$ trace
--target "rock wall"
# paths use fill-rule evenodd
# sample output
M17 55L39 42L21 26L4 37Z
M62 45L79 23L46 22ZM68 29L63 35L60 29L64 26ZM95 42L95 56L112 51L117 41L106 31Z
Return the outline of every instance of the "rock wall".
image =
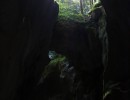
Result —
M130 7L129 5L130 1L128 0L123 1L121 0L101 0L106 12L107 16L107 31L108 35L109 47L108 65L107 69L105 73L105 82L112 81L120 84L119 89L120 87L120 91L118 90L114 90L117 91L113 93L116 94L111 98L109 99L111 100L115 99L122 100L129 100L130 98L128 95L129 91L130 88L128 84L130 84L129 71L130 73L130 64L129 60L130 56L129 54L130 48L129 43L130 45L130 29L129 31L130 23ZM126 91L126 93L122 92L125 91Z
M48 62L49 61L48 56L49 45L50 45L52 34L52 30L58 14L58 5L52 0L1 0L0 3L0 100L26 100L26 99L29 94L31 92L38 81L39 77L40 79L41 70Z
M74 98L77 100L101 100L103 95L102 93L103 91L103 56L104 52L106 53L105 48L106 50L106 32L105 27L106 29L106 24L104 12L102 7L100 7L94 11L93 12L94 17L90 19L89 22L84 22L84 23L71 20L59 20L56 25L55 27L54 34L52 42L51 49L56 51L57 52L67 56L69 59L71 65L74 66L74 67L76 71L76 77L74 80L74 91L75 93ZM105 43L105 47L104 45Z

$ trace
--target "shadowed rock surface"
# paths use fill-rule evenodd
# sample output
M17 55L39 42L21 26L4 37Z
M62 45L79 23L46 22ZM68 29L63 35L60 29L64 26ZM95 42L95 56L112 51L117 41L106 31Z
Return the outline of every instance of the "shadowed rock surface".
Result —
M35 86L39 79L41 75L41 72L44 66L49 62L48 53L52 35L52 31L54 24L56 21L58 14L58 5L52 0L1 0L0 3L0 56L0 100L26 100L31 90L32 92L34 87Z
M129 5L130 1L128 0L123 1L121 0L101 0L106 12L107 16L107 29L109 45L108 62L108 66L105 73L105 83L107 83L109 81L116 82L114 83L119 83L119 88L121 89L115 89L112 94L107 100L112 100L116 99L121 100L129 100L130 98L129 93L130 95L130 79L129 75L130 69L130 60L129 62L130 56L130 52L129 54L130 48L130 27L130 7Z
M105 73L105 84L110 81L118 83L119 87L114 89L110 95L105 100L129 100L130 86L129 88L130 80L129 76L130 66L129 57L130 45L130 38L129 30L130 24L130 0L121 1L123 0L101 0L107 16L107 28L108 38L105 31L106 23L104 15L102 15L102 8L99 8L91 12L91 16L90 21L84 23L74 22L75 21L62 22L64 23L58 22L55 27L54 24L56 21L58 13L58 5L52 0L1 0L0 3L0 100L54 100L101 100L103 95L103 73L104 67L106 68ZM70 83L72 80L68 78L62 79L58 76L60 71L52 73L43 81L43 83L37 86L38 83L41 78L43 70L45 65L49 63L48 53L49 49L54 50L59 53L65 55L69 59L70 65L74 67L76 75L74 78L74 82ZM52 33L54 27L54 36ZM69 90L73 87L72 91Z
M52 40L51 49L54 50L59 53L67 56L70 62L74 67L76 71L76 75L74 85L74 99L77 100L101 100L103 95L103 73L104 67L106 63L104 63L106 59L106 56L104 59L104 55L107 55L107 50L106 52L107 46L107 42L106 24L104 11L103 7L100 7L95 10L91 12L95 15L93 17L90 13L91 17L89 21L84 23L71 20L67 21L68 20L59 20L56 25L54 30L54 34Z

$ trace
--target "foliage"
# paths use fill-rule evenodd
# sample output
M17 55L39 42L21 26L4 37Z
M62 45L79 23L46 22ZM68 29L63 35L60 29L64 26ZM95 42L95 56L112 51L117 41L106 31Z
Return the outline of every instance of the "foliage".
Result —
M79 22L84 22L86 17L91 9L92 7L91 8L92 4L90 7L90 1L92 0L56 0L59 5L59 20L73 20ZM81 10L82 7L82 12Z
M97 4L96 2L90 10L89 13L90 13L96 10L96 9L101 7L101 5L102 7L101 2L97 2Z
M83 22L84 20L84 16L78 12L80 12L80 10L79 5L76 3L75 2L72 6L71 4L68 8L68 5L64 3L59 3L60 7L58 8L60 9L59 14L59 20L74 20L79 22Z
M110 95L112 92L112 90L118 87L119 83L115 83L110 81L111 82L106 83L104 87L104 91L103 94L104 92L103 96L103 100L105 100L109 94Z
M50 74L54 72L58 73L59 74L61 70L64 66L66 61L67 61L67 58L65 56L58 54L54 53L56 52L50 52L52 53L48 53L52 55L52 57L50 58L52 58L49 64L46 66L45 67L43 74L44 79L45 78Z
M63 21L61 22L66 21L73 21L80 22L84 22L85 20L84 16L80 14L68 14L70 15L65 14L67 15L63 14L61 15L59 15L59 21Z
M51 60L47 66L45 66L45 68L42 74L44 78L44 79L50 75L50 74L54 73L59 74L57 75L61 78L68 77L69 75L69 78L73 78L74 76L72 71L74 70L74 67L69 65L69 62L67 58L66 57L66 56L59 54L58 54L54 51L49 51L49 57Z

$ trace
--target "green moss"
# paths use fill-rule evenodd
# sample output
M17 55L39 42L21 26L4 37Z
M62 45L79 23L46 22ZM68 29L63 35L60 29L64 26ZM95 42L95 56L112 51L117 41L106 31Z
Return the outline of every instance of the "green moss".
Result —
M80 14L68 14L70 15L61 14L60 16L59 14L59 19L57 20L62 21L63 20L70 21L83 22L84 22L84 16Z
M60 55L56 55L58 56L54 59L50 61L49 65L52 66L56 66L56 65L61 63L65 61L64 60L67 58L65 56L58 54Z
M89 13L90 14L91 13L102 6L101 3L102 2L97 2L99 3L95 3Z
M56 59L51 60L49 64L46 66L45 67L43 74L42 74L44 77L45 78L50 74L54 72L60 73L60 69L61 70L64 63L67 59L65 56L58 54L57 55L55 58Z

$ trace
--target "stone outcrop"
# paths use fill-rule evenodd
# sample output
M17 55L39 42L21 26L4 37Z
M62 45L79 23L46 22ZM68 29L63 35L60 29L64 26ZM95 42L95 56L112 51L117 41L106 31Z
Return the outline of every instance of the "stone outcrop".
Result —
M129 0L121 1L123 0L101 0L103 6L105 10L107 17L107 28L108 38L105 31L106 25L104 14L103 16L104 11L102 7L100 7L92 12L90 20L88 23L83 23L68 21L62 23L58 22L55 27L53 35L52 31L57 18L58 12L58 5L52 0L1 0L0 3L0 100L37 100L39 96L39 100L48 100L50 95L55 97L50 99L60 99L64 100L66 96L71 95L67 92L70 90L65 91L66 95L62 94L63 97L56 95L56 97L54 92L59 89L57 94L60 92L64 94L64 91L61 92L63 86L68 89L72 88L70 84L68 85L68 79L63 81L59 78L59 74L54 75L52 74L46 78L46 81L40 86L36 87L40 79L45 65L49 63L48 53L49 49L54 50L57 52L66 56L69 57L70 65L74 67L76 75L74 79L74 84L73 88L75 89L72 94L74 97L67 98L67 100L71 99L82 100L102 100L103 80L103 65L107 66L105 70L105 84L109 82L109 81L113 82L118 83L118 87L105 99L110 100L116 99L121 100L129 100L130 98L129 94L130 90L129 83L130 85L129 73L130 69L129 56L130 47L129 45L130 41L129 37L130 17L129 11L130 11L129 3L130 4ZM61 86L61 91L60 89L54 86ZM45 91L48 95L46 97ZM64 84L65 81L67 84ZM109 46L107 46L109 42ZM108 60L106 59L108 56Z
M58 15L58 5L52 0L1 0L0 3L0 100L26 100L29 94L33 89L40 77L41 73L41 69L47 64L49 60L48 55L49 46L51 41L53 27Z
M119 83L119 87L117 88L121 88L118 90L118 89L114 91L113 92L111 96L108 100L118 99L119 100L129 100L130 98L128 95L130 91L129 89L130 89L129 85L130 83L129 73L130 71L130 63L129 61L130 57L129 53L130 49L129 43L130 44L130 23L130 7L129 5L130 1L128 0L123 1L121 0L101 0L106 12L107 16L107 29L109 45L108 62L108 66L105 73L105 83L109 82L110 81L117 83Z
M102 93L103 91L103 69L104 71L103 63L104 65L106 64L106 60L104 60L106 56L103 55L107 54L106 48L107 50L107 39L106 28L105 13L103 7L98 7L100 8L97 8L90 14L91 16L90 20L87 22L81 23L83 22L78 22L70 20L65 20L67 21L62 20L58 21L54 30L54 34L52 42L51 49L56 51L57 52L67 56L69 59L71 65L74 66L74 67L76 71L76 75L74 85L75 85L74 89L75 93L75 97L74 98L78 100L101 100L103 95ZM94 17L93 15L94 13Z

